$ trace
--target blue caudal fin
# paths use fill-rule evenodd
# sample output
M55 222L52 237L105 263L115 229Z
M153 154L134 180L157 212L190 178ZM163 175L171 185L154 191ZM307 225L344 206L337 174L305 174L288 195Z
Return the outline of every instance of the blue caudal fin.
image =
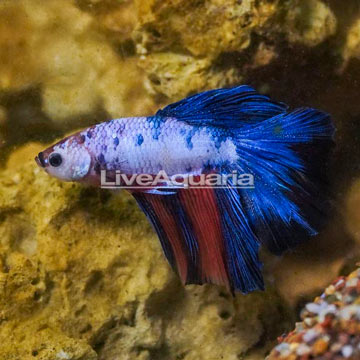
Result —
M327 162L330 150L333 145L334 128L329 115L320 111L312 109L299 109L292 112L278 115L263 122L245 126L236 133L235 140L239 157L238 167L240 171L249 172L255 175L255 190L240 190L239 193L244 210L251 225L259 240L273 252L279 254L295 246L310 235L315 235L327 220L330 207L329 198L329 188L327 180Z
M334 129L329 115L318 110L306 108L288 112L285 105L273 102L268 97L258 94L247 85L230 89L219 89L202 93L168 106L156 114L161 117L174 117L195 127L223 128L237 148L238 160L226 166L228 172L236 170L240 173L253 174L254 189L224 188L178 190L175 194L163 196L156 194L133 194L156 229L168 260L177 271L184 283L203 283L208 282L225 285L230 289L246 292L264 288L258 252L261 243L274 253L279 254L293 247L310 236L315 235L327 219L329 207L329 196L326 165L333 143Z
M197 94L172 104L157 112L156 116L167 117L174 117L189 124L197 126L216 126L230 128L237 128L243 126L244 123L261 121L282 113L286 112L287 107L285 104L273 102L266 96L258 94L254 89L245 85L227 89L220 89L212 90Z
M241 86L229 89L220 89L204 92L170 105L156 113L160 117L173 117L192 125L227 129L237 147L239 161L229 169L253 174L255 178L255 189L237 191L246 218L258 241L264 244L274 253L280 254L285 250L293 247L311 235L315 235L327 219L329 207L329 191L326 168L333 143L334 129L329 115L318 110L305 108L289 112L286 105L272 101L267 97L259 94L249 86Z

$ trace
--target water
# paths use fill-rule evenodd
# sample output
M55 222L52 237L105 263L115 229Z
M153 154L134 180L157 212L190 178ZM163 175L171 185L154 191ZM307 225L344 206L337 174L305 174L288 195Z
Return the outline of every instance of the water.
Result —
M186 359L263 359L277 343L276 338L293 329L305 304L311 302L339 275L348 275L360 260L359 235L360 170L359 166L360 142L360 6L357 0L256 1L252 0L165 1L149 0L80 0L76 1L4 0L0 3L0 341L1 359ZM335 149L329 165L328 176L333 195L334 210L325 229L319 235L279 258L261 251L267 291L233 296L225 288L213 285L184 287L165 260L158 239L131 196L124 192L118 194L51 179L38 169L33 159L37 153L56 140L83 127L121 116L148 116L171 102L200 91L245 83L293 108L311 106L330 113L337 128ZM350 348L345 348L343 356L350 354Z

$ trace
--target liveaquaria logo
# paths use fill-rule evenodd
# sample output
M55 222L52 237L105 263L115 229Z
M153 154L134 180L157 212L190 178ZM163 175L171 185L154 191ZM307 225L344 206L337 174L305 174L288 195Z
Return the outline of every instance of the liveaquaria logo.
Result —
M101 170L101 187L109 189L118 189L122 188L127 189L156 188L169 188L173 189L184 188L184 189L195 188L201 189L206 188L227 188L231 187L236 188L251 189L255 188L254 177L252 174L239 174L236 170L228 174L214 174L216 173L194 175L182 174L169 175L163 170L154 175L148 174L124 174L119 170L113 171Z

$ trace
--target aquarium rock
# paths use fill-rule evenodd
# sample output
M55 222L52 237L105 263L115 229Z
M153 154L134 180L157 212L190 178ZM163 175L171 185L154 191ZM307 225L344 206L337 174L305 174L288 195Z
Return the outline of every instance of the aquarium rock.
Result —
M11 107L12 99L18 99L16 106L18 110L5 124L10 130L9 143L18 142L12 138L17 125L24 127L45 127L49 130L66 130L109 118L151 114L158 106L202 90L236 84L243 82L251 69L262 67L270 63L288 45L299 44L310 48L323 42L334 34L337 22L334 14L325 1L317 0L268 1L246 0L177 1L139 0L80 0L76 1L68 0L20 0L0 2L0 105ZM33 132L29 132L29 138L34 138Z
M158 239L131 197L123 193L117 194L58 181L39 170L33 160L33 155L41 150L44 145L30 144L12 153L4 170L0 171L0 354L2 360L19 359L26 360L30 359L53 360L59 358L90 360L94 359L119 360L167 359L206 360L215 358L236 359L238 355L258 353L258 359L262 358L276 336L289 328L291 314L285 302L270 285L267 293L259 292L245 296L239 294L234 298L225 288L216 286L183 286L164 259ZM256 346L262 337L267 340L260 346Z

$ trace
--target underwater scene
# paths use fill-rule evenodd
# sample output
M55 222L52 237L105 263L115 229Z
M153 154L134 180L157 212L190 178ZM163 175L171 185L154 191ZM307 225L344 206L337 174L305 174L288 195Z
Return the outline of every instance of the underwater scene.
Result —
M0 360L323 360L360 359L360 0L0 0Z

